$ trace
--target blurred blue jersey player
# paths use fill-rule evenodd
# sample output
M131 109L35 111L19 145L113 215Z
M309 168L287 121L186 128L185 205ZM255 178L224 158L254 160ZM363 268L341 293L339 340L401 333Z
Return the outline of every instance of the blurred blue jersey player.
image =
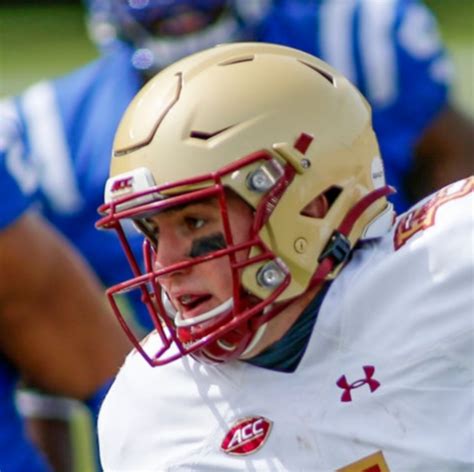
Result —
M95 230L96 209L102 202L113 137L121 115L142 84L158 70L186 55L219 43L238 40L259 40L292 46L317 55L341 71L365 94L372 106L374 123L386 166L387 181L399 189L393 200L398 211L403 211L410 200L472 172L472 123L449 104L450 65L439 39L435 20L425 6L418 0L211 0L89 0L87 4L91 34L103 53L98 60L64 77L35 84L19 96L5 101L0 108L0 137L6 128L15 130L16 138L9 141L9 148L38 168L38 188L33 197L42 214L74 244L90 263L105 286L111 286L131 275L115 236ZM141 251L141 237L131 238L134 251ZM148 328L140 315L140 304L136 304L137 317Z
M1 472L50 471L47 459L56 465L66 466L58 470L71 470L68 456L43 457L33 445L15 401L15 391L20 380L51 395L67 396L86 402L89 407L96 411L110 381L115 374L129 348L128 343L118 328L104 299L101 286L94 275L69 243L43 219L38 215L34 208L38 179L35 167L27 162L16 139L18 129L8 126L6 121L1 123L2 133L0 139L0 466ZM67 445L64 430L56 423L51 431L62 433L60 445Z
M49 470L44 459L28 440L23 422L15 406L15 390L19 377L18 371L6 358L0 351L0 470L9 471L34 470L40 472ZM7 169L7 162L5 156L0 154L0 195L1 199L0 214L0 232L26 210L29 204L28 197L20 189L16 181ZM25 172L23 182L25 193L35 188L36 182L34 174ZM17 162L21 167L21 161Z
M316 55L334 66L354 83L368 99L372 107L374 126L386 164L387 179L399 191L392 199L399 212L415 201L448 183L474 172L472 157L474 146L472 136L473 121L449 104L449 90L453 71L440 39L435 18L420 0L274 0L194 1L132 0L128 1L104 0L89 0L91 34L100 46L118 60L120 53L130 56L131 68L141 71L140 78L148 76L181 57L214 44L240 39L258 40L291 46ZM100 72L102 81L106 72Z

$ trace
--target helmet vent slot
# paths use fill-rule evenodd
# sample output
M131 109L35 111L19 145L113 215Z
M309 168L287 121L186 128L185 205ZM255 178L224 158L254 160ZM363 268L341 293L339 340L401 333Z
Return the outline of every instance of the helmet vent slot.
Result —
M233 65L245 62L250 62L254 60L256 56L252 55L251 56L247 56L236 58L226 61L219 63L219 66L226 66Z
M235 125L230 125L232 126L229 126L213 132L209 132L194 130L190 132L190 137L193 138L202 140L206 141L220 134L233 127Z
M299 61L299 62L313 70L317 72L318 73L330 83L334 86L334 77L328 72L313 65L303 61Z

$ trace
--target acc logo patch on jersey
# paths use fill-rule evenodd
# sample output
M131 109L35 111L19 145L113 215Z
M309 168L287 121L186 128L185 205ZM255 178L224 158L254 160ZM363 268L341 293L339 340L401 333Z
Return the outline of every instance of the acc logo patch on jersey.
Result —
M271 421L261 416L255 417L247 417L235 423L226 435L221 444L221 450L230 455L247 455L255 452L261 448L267 439L270 433L272 425Z

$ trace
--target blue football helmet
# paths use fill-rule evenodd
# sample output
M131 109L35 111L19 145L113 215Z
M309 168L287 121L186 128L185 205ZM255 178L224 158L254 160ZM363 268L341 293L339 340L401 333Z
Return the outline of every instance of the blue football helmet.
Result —
M121 44L127 44L133 48L131 61L134 67L150 75L183 57L218 44L252 39L254 32L270 8L271 0L86 0L88 11L88 27L93 41L104 51Z

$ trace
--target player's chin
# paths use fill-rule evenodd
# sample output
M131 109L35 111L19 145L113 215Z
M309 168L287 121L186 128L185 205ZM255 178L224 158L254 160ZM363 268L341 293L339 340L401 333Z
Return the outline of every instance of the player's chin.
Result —
M186 327L178 328L178 337L183 341L188 342L201 339L210 334L230 320L232 317L232 310L228 310L220 314L214 316L210 319ZM183 312L183 318L188 319L202 315L218 306L214 304L209 307L208 309L203 311L199 310L199 313L195 313L194 316L186 317Z

